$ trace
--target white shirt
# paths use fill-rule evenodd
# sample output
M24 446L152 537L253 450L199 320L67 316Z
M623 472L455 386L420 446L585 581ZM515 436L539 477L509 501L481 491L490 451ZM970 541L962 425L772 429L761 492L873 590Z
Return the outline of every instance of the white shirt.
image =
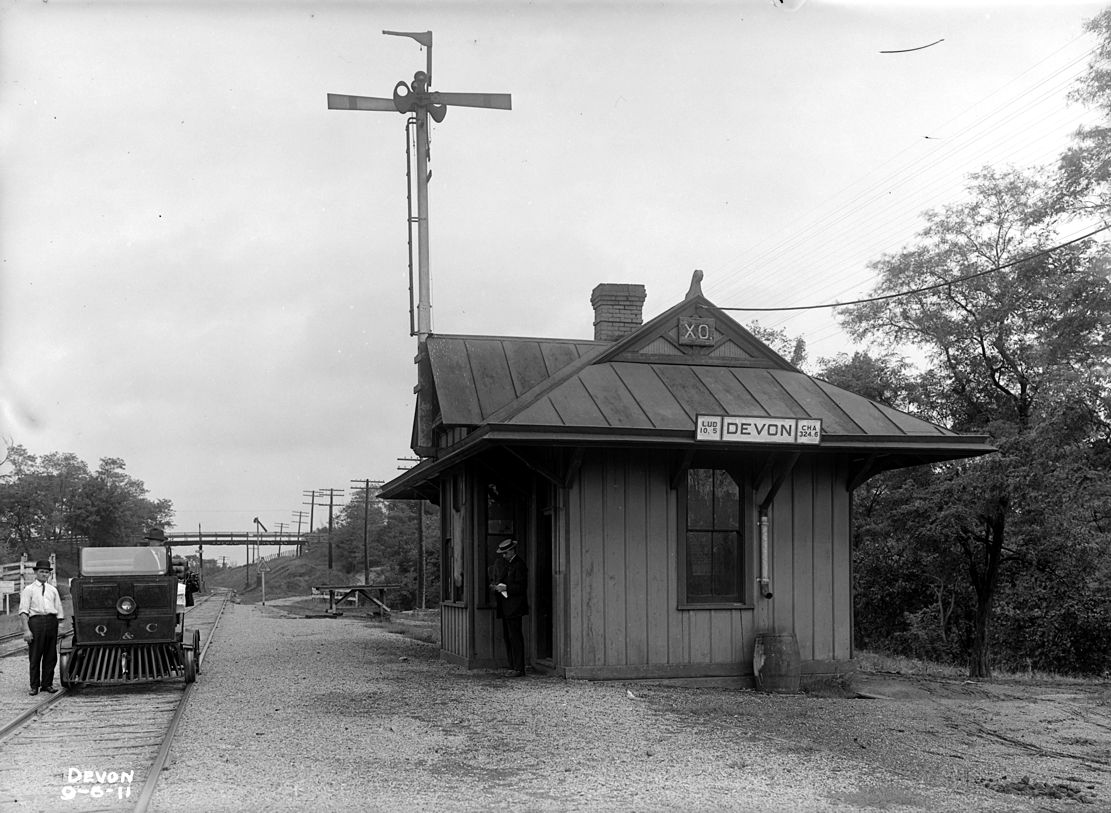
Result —
M59 620L64 619L64 611L60 594L54 586L46 582L39 582L36 578L36 581L24 588L21 594L19 610L19 614L31 616L55 614Z

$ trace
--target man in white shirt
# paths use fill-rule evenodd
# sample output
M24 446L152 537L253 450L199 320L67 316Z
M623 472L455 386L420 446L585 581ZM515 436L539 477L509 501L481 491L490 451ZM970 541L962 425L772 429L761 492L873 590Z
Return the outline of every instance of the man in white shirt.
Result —
M57 659L58 630L60 621L64 619L64 611L60 595L55 587L48 582L53 569L49 560L39 560L34 567L36 581L24 588L21 594L19 611L24 641L29 643L30 673L30 695L37 695L40 689L49 693L58 691L53 684L53 677Z

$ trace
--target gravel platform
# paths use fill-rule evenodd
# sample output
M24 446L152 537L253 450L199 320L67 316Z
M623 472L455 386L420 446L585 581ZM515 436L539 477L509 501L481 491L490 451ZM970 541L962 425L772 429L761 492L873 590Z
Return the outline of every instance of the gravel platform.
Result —
M1040 800L993 792L959 770L946 772L920 759L915 741L901 742L882 716L892 706L876 701L767 696L744 691L571 681L539 675L513 679L491 671L471 671L440 661L437 647L393 634L362 618L303 618L273 606L231 605L218 629L152 805L155 811L483 811L748 811L903 810L940 811L1057 809ZM841 710L874 720L866 743L835 719ZM818 728L837 741L828 746L804 734Z

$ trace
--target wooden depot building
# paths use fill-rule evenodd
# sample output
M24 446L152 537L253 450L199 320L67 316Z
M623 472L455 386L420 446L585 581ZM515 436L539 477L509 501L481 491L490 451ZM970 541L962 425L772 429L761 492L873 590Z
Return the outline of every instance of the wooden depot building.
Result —
M475 669L506 664L487 576L499 542L516 537L529 570L531 615L525 620L528 662L539 670L579 679L708 679L752 685L754 637L760 633L794 633L799 645L803 683L853 670L850 508L853 490L878 471L993 452L983 437L961 435L802 373L702 295L698 271L685 299L649 321L642 323L643 285L603 284L594 288L594 340L431 334L418 350L417 404L412 446L422 462L382 487L383 499L430 499L442 509L442 657Z

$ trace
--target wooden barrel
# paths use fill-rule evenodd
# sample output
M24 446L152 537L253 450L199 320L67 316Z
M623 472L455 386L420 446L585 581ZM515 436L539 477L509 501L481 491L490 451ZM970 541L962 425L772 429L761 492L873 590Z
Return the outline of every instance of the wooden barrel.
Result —
M800 654L796 636L792 633L779 634L773 633L762 633L755 636L753 667L757 688L763 692L792 694L799 692L801 671Z

